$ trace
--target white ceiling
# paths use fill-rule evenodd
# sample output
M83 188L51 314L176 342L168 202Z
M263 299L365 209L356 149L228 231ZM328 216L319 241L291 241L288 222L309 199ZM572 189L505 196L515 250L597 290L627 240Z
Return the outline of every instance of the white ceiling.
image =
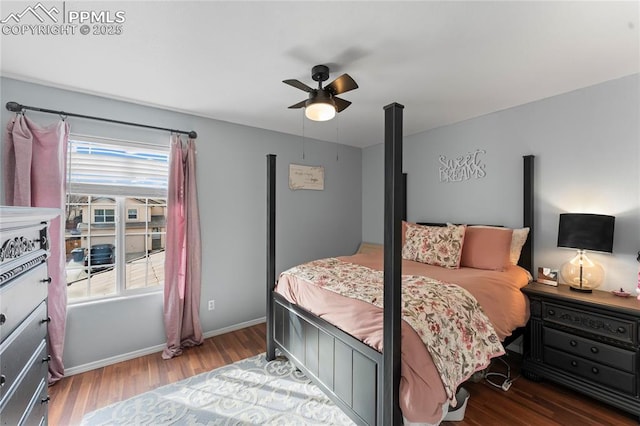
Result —
M47 2L46 7L56 6L61 10L125 11L122 35L1 35L1 72L4 76L42 83L231 122L362 147L384 142L383 106L395 101L404 105L404 135L408 135L639 72L640 67L639 2L510 1L336 2L217 2ZM303 111L286 108L306 98L306 93L281 83L285 79L297 79L315 88L310 75L313 64L328 64L332 72L329 81L348 72L361 87L340 96L354 103L330 122L318 123L302 119ZM2 1L0 19L37 3ZM60 109L91 115L91 111L73 111L73 105L60 105ZM171 123L147 123L171 127Z

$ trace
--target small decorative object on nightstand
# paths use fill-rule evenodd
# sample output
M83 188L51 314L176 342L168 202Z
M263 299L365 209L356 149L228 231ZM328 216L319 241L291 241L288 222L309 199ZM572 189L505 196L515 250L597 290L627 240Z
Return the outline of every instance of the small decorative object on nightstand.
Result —
M579 214L568 213L560 214L557 246L578 249L577 256L562 265L560 274L565 283L574 291L589 292L601 285L604 279L604 271L602 266L590 260L586 255L585 250L605 252L612 253L615 216L611 216L595 214Z
M639 301L640 299L640 268L639 266L638 279L637 287L636 291L638 296L637 297ZM640 250L638 253L637 261L640 263Z
M537 282L543 284L555 286L559 285L558 284L558 270L549 268L539 267L538 272Z
M553 287L534 282L522 289L529 299L531 316L527 329L522 370L523 376L533 380L548 379L638 416L640 411L640 304L632 297L618 297L607 291L594 290L591 294L572 292L566 284Z
M613 294L619 297L628 297L632 294L627 292L621 287L619 290L614 290L610 292Z

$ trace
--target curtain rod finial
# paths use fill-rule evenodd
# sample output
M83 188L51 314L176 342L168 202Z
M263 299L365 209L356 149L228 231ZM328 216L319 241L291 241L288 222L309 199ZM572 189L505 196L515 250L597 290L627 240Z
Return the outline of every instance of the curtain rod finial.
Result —
M11 102L7 102L6 107L7 110L14 112L18 112L22 111L23 107L23 106L16 102L10 101Z
M197 133L194 131L190 131L188 134L189 138L194 139L198 138L197 137Z

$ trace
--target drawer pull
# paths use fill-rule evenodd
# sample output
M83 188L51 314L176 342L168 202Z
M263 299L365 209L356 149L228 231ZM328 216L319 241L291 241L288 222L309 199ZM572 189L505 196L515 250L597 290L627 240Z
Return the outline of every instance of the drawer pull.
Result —
M600 350L596 347L591 347L590 350L593 354L597 354L599 351Z
M48 394L46 397L41 399L41 404L44 404L49 402L50 401L50 397Z
M40 321L40 324L47 323L51 322L51 317L47 317L47 318Z
M548 311L548 315L553 316L555 315L555 311L553 309L549 309Z
M6 322L6 318L5 314L1 313L0 314L0 325L2 325Z
M576 367L577 367L578 364L577 361L573 360L572 362L571 360L571 366Z
M570 342L570 346L575 347L577 346L577 342L575 340L571 340Z
M40 280L41 283L49 283L47 284L51 283L52 279L53 278L49 277L48 278Z
M4 386L6 382L6 376L4 375L0 375L0 387Z
M47 363L51 361L51 355L48 355L44 358L42 358L42 362L44 363L47 362Z
M621 326L620 325L617 329L617 332L620 333L624 333L626 332L626 328Z
M599 373L599 369L596 367L592 367L592 369L591 370L593 374L597 374Z

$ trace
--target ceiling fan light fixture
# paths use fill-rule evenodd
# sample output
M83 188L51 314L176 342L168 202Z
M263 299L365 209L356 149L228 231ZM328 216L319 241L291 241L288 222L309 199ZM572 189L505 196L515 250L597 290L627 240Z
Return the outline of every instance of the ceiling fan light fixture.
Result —
M313 121L326 121L330 120L334 118L336 114L336 109L334 104L327 101L311 101L306 104L305 110L305 116L309 119Z
M323 88L321 84L329 78L329 68L325 65L317 65L312 68L312 79L318 82L318 88L314 89L303 83L298 80L292 79L283 80L284 83L310 94L308 99L289 106L289 109L294 109L305 108L305 115L309 120L316 121L327 121L333 119L337 113L341 112L349 106L352 102L337 97L337 95L359 88L357 84L347 73L342 75L327 85Z

